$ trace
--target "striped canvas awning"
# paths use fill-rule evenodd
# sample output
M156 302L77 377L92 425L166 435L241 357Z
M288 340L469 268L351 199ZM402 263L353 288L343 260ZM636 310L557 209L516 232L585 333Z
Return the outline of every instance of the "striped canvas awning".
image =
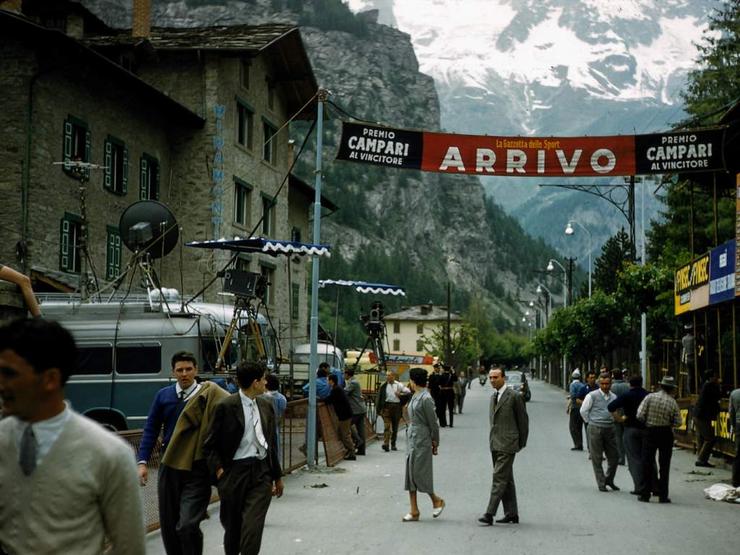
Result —
M284 255L314 255L330 257L330 246L325 244L314 244L254 237L248 238L237 238L231 239L222 238L217 240L199 241L188 242L186 246L197 248L229 250L229 251L251 253L261 253L273 256Z
M405 296L405 290L401 287L393 285L350 280L328 280L319 280L319 286L324 287L333 285L351 287L360 293L373 294L379 294L399 296Z

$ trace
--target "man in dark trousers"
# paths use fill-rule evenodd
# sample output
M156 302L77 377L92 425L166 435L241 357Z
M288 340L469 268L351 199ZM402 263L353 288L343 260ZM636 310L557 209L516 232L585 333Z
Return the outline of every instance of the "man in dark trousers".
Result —
M486 512L477 520L484 525L492 525L499 503L503 503L505 516L495 522L502 523L519 523L519 516L513 472L513 465L515 454L526 446L528 435L528 417L523 397L506 386L505 373L502 368L494 368L489 373L489 380L494 390L489 407L489 421L490 425L489 442L493 463L493 474L491 491Z
M428 389L434 401L435 407L435 411L440 427L446 427L447 423L446 418L445 403L445 399L441 390L442 377L441 372L441 366L438 362L433 365L433 373L429 376L428 383Z
M455 397L454 386L458 379L457 375L452 370L451 366L445 364L443 367L443 371L440 376L440 388L443 406L443 413L446 411L449 416L448 426L453 428L453 424L455 401Z
M157 487L161 535L167 555L193 554L200 555L203 551L203 536L199 523L205 518L211 495L211 482L202 448L208 424L218 400L229 395L224 390L213 382L197 383L196 378L198 371L197 360L193 354L185 351L174 354L171 360L172 370L176 383L161 389L157 394L151 406L144 429L138 456L139 479L142 486L146 484L148 477L147 465L153 448L161 431L163 436L162 449L163 456L159 466Z
M365 455L366 451L365 424L367 409L363 398L361 385L354 377L354 370L348 367L345 371L345 391L349 400L352 411L353 439L356 446L356 455Z
M673 428L681 425L682 421L679 408L674 398L675 390L675 379L670 376L664 376L659 385L660 389L656 392L647 395L638 407L637 419L645 423L646 427L646 433L643 445L643 477L650 475L655 464L656 450L658 454L658 473L657 492L660 503L670 503L669 492L669 477L674 437ZM639 501L650 502L651 486L648 480L643 479L642 484L643 488L639 493Z
M641 375L635 375L628 380L630 388L627 392L617 396L617 399L609 403L608 408L614 419L624 426L623 442L629 471L632 478L634 487L630 493L636 495L643 489L643 480L648 480L651 484L658 481L653 472L649 476L643 477L642 464L642 446L645 434L645 424L636 418L637 410L640 404L648 393L642 386L643 380Z
M220 519L224 529L224 550L227 555L251 555L259 553L266 515L273 495L279 497L283 494L282 472L278 458L275 414L272 401L261 396L265 391L265 367L260 363L242 362L237 369L237 380L240 388L239 392L229 396L217 405L204 447L210 471L215 475L221 503Z
M697 459L694 466L701 467L715 467L708 461L716 440L716 435L714 430L713 421L717 419L720 409L721 392L718 373L710 370L706 381L703 385L696 405L694 409L694 421L698 437L697 448Z
M339 384L337 377L333 374L329 374L328 379L332 389L329 396L325 402L333 407L338 423L338 434L341 441L347 452L345 455L345 460L356 460L355 451L355 446L352 440L351 434L352 410L349 400L344 390Z

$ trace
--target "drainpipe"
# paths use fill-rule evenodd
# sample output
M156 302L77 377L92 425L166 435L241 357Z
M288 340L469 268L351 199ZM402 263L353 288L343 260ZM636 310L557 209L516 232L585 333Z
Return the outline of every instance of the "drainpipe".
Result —
M21 241L25 248L26 253L23 257L22 262L22 270L24 274L28 274L28 255L27 251L28 239L29 199L31 172L30 168L31 162L32 140L33 102L33 91L35 83L42 72L37 70L30 78L28 88L28 108L26 114L26 140L22 172L21 205Z

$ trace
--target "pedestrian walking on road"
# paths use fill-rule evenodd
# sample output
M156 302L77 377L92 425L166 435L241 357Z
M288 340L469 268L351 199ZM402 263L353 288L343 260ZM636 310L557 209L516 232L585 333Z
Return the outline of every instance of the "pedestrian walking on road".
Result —
M196 379L198 372L197 360L192 353L181 351L172 356L171 363L175 384L160 389L151 406L144 429L138 456L138 467L141 486L146 485L148 478L148 462L157 439L163 433L162 450L164 454L159 465L157 486L161 536L167 555L193 554L200 555L203 551L203 534L199 525L206 515L211 496L211 482L203 449L203 443L216 403L229 395L225 390L213 382L198 383Z
M411 393L410 389L405 386L400 382L396 381L394 372L388 371L386 377L386 381L379 389L376 399L376 411L381 414L384 424L384 431L382 449L388 453L390 444L390 450L397 451L396 445L399 421L402 415L402 410L401 395L407 395Z
M456 404L457 408L457 413L462 415L462 411L466 394L466 389L469 384L469 381L464 373L461 370L458 374L458 380L454 383Z
M646 423L646 433L643 445L643 477L648 476L655 464L656 450L658 454L658 476L657 491L660 503L670 503L669 492L669 477L674 437L672 428L679 426L682 422L678 406L673 396L675 392L675 382L672 376L664 376L659 385L661 389L655 393L648 394L641 403L637 412L637 419ZM650 502L651 484L645 478L642 483L643 487L638 498L641 502Z
M457 383L458 379L456 374L450 366L445 364L443 367L443 371L440 376L440 389L443 401L443 412L447 411L448 417L447 425L452 428L454 423L455 391L455 384Z
M703 385L694 410L694 422L698 436L697 447L697 459L694 466L713 468L713 464L708 461L716 440L716 435L714 430L713 421L717 419L720 409L721 392L719 382L719 374L715 371L710 371L707 380Z
M5 418L0 423L0 551L9 555L48 554L100 555L108 541L112 553L127 555L142 555L145 550L145 533L134 453L127 443L95 422L75 412L64 399L64 387L77 362L77 350L72 336L57 323L39 319L14 321L0 327L0 390Z
M581 375L580 371L577 367L572 373L572 381L569 387L569 402L568 406L569 420L569 429L573 444L572 451L583 451L583 429L584 423L580 413L580 405L578 401L581 390L585 387L581 380Z
M607 371L599 377L599 389L591 392L586 397L580 409L581 416L588 425L589 447L593 469L599 491L608 492L607 486L615 491L619 490L614 481L618 464L618 455L614 425L614 420L608 409L608 404L617 399L611 391L611 376ZM603 467L603 460L606 454L607 469L605 474Z
M477 520L484 525L492 525L499 503L503 503L504 517L495 522L502 523L519 523L519 515L513 471L514 455L526 446L529 427L525 403L523 397L507 387L505 380L505 371L498 366L489 372L489 380L494 390L489 406L489 446L492 454L493 470L491 491L486 512Z
M262 396L265 390L265 366L258 363L244 362L236 369L240 391L229 396L218 403L204 446L210 470L216 479L220 498L220 520L224 530L224 552L228 555L256 555L260 550L265 520L272 496L281 497L283 492L282 472L277 453L277 439L274 407L272 402Z
M266 379L266 392L263 397L272 400L275 412L278 456L279 460L282 461L282 443L280 429L282 419L287 407L287 399L279 390L279 378L274 374L267 374ZM238 390L231 393L238 392Z
M365 402L363 398L361 385L354 377L354 370L348 367L345 371L345 391L349 400L352 411L352 437L353 441L356 446L356 454L363 456L366 454L365 422L367 410Z
M428 388L435 404L435 411L440 427L447 427L446 410L446 400L441 388L443 378L441 373L442 367L438 362L433 365L433 372L428 378Z
M628 373L627 369L621 369L617 368L612 373L612 382L611 391L618 397L628 392L630 387L626 381ZM626 460L626 456L624 444L624 426L621 419L615 419L614 423L618 454L618 465L625 465Z
M433 476L433 456L438 455L439 437L439 427L436 416L434 402L426 388L428 379L426 370L419 368L411 368L410 373L410 385L414 392L408 406L409 424L406 430L407 438L407 451L405 475L405 490L409 492L410 510L402 519L403 522L419 521L420 513L417 500L417 492L427 493L432 501L433 507L432 515L435 519L440 516L445 507L445 501L434 493Z
M625 393L617 396L616 400L609 403L608 408L614 419L624 425L624 447L629 471L632 478L634 487L630 493L636 495L643 489L643 480L653 481L654 472L643 479L642 465L642 449L645 433L645 424L637 419L637 408L648 393L642 386L643 382L642 376L636 375L629 379L630 390Z

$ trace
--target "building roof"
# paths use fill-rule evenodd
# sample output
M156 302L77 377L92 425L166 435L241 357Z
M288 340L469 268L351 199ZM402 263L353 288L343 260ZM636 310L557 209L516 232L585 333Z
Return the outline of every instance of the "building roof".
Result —
M78 63L59 68L64 71L72 71L86 62L96 70L95 77L99 79L111 79L128 87L133 92L161 107L166 114L182 124L197 127L203 127L205 120L189 109L119 65L75 39L58 30L50 29L37 24L22 15L0 9L0 35L7 37L14 37L21 41L30 43L32 48L39 52L57 53L62 51L70 55L69 59ZM93 78L88 71L88 79Z
M418 305L405 308L401 311L386 315L384 320L419 321L446 321L448 312L446 306L437 306L430 304ZM450 321L455 322L462 322L462 317L456 312L450 311Z
M89 36L85 38L85 43L95 48L126 47L152 49L156 51L211 51L234 55L265 56L275 71L273 75L276 84L283 86L287 94L289 114L298 113L315 95L318 87L305 47L297 27L286 24L265 24L177 28L153 27L148 38L132 37L130 30L116 30L107 35ZM315 117L311 109L300 112L303 118Z

